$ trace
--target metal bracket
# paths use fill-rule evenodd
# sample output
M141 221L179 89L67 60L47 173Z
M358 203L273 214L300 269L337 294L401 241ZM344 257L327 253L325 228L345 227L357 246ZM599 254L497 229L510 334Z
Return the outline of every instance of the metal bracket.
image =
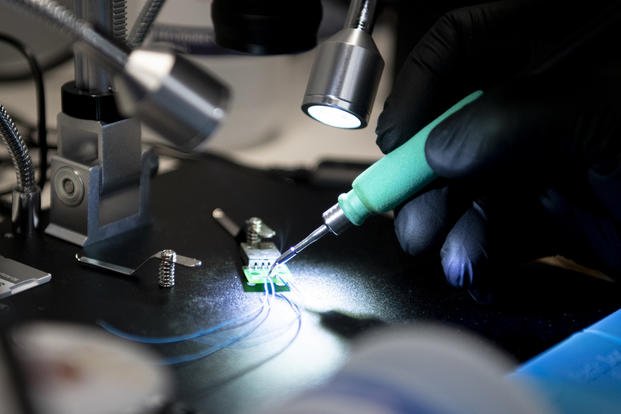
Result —
M61 113L58 117L60 138L59 147L59 156L52 157L51 168L51 200L50 223L46 229L46 233L81 246L86 246L144 225L148 224L150 220L148 206L152 152L142 152L140 144L140 124L134 119L126 119L111 123L77 119Z
M125 275L131 276L148 261L154 258L162 260L162 251L159 251L150 256L141 263L135 268L131 268L115 264L92 258L76 254L75 258L79 263ZM197 259L180 255L175 255L173 262L183 266L193 268L202 266L202 261Z

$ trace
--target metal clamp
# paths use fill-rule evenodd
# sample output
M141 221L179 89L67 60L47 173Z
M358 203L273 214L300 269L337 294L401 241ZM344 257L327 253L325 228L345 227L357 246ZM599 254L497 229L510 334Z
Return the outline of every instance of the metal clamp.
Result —
M163 250L155 253L146 259L135 268L131 268L80 255L76 254L76 259L79 263L110 271L128 276L132 276L138 269L151 259L156 258L160 260L164 260L163 255L167 250ZM175 255L172 261L177 264L187 267L193 268L202 266L202 261L197 259L180 255Z

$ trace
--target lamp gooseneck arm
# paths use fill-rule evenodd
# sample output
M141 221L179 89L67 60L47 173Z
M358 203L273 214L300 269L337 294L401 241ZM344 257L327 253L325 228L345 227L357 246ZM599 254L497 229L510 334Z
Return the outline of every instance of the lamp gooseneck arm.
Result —
M374 19L377 2L376 0L353 0L349 8L345 24L345 28L359 29L370 34L373 29Z

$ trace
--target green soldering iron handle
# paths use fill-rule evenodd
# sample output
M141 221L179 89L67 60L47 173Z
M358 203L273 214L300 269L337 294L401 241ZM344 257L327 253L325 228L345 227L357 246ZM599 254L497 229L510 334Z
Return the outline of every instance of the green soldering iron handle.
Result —
M445 119L482 95L482 91L476 91L462 99L400 146L377 161L357 177L352 184L352 190L338 197L338 205L350 222L355 225L361 225L370 215L390 211L413 196L437 177L427 162L425 155L425 144L429 135L433 128Z
M299 243L289 249L274 261L270 273L275 266L286 263L307 247L328 234L339 235L353 224L359 226L372 214L388 212L411 197L422 189L437 177L427 162L425 154L425 144L431 131L442 121L479 97L483 92L476 91L462 99L400 146L373 164L356 178L352 184L352 190L338 197L338 202L323 213L323 224L311 233Z

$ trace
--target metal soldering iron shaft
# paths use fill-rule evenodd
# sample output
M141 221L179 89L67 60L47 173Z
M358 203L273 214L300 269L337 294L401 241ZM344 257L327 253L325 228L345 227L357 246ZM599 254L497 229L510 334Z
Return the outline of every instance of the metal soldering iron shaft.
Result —
M351 226L352 222L347 218L338 203L337 203L324 212L322 216L324 224L317 228L301 241L297 244L289 249L274 261L268 272L268 277L278 265L286 263L307 247L320 239L327 234L331 233L335 235L338 235Z
M293 258L300 252L327 234L331 232L329 228L324 223L301 241L295 245L291 247L275 260L269 272L269 275L277 265L283 264L287 262Z

